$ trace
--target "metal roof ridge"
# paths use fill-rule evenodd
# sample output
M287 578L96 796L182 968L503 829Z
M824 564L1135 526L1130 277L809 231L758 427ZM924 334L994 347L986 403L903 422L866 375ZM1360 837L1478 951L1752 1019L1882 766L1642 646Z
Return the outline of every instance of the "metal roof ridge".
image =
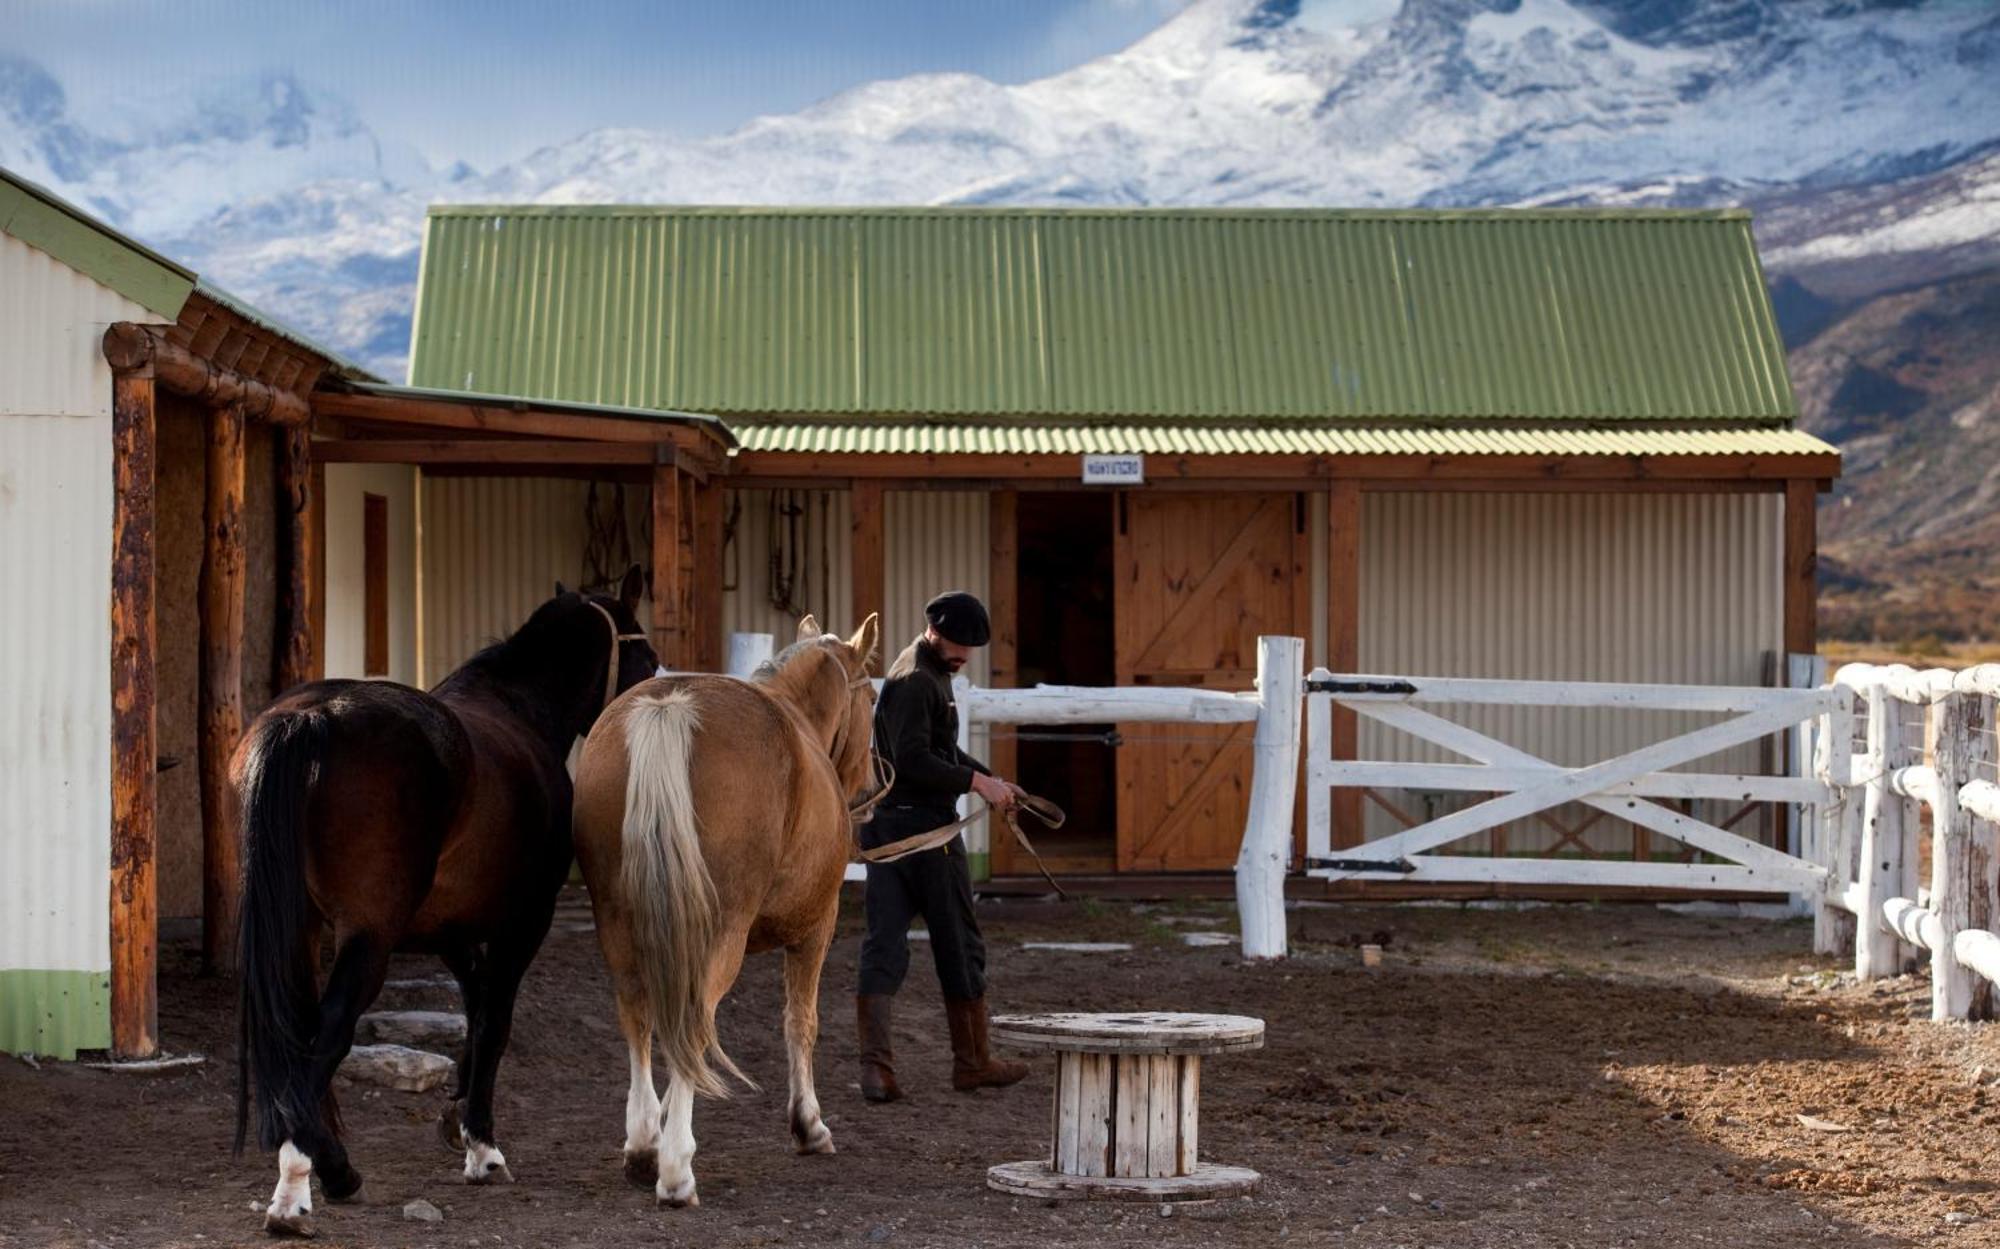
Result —
M1446 221L1739 221L1752 219L1750 209L1739 206L1704 208L1599 206L1501 206L1446 208L1401 207L1144 205L1140 206L1022 205L962 205L686 204L614 202L552 204L517 202L509 203L433 203L427 207L427 217L664 217L687 216L738 217L1006 217L1275 219L1280 220L1441 222Z

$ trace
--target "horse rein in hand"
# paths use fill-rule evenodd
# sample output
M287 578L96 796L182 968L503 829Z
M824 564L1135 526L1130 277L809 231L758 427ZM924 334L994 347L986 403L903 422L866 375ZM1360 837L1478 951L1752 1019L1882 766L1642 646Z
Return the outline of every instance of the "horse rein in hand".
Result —
M1066 900L1067 895L1049 872L1038 853L1020 826L1019 815L1024 812L1052 831L1062 827L1067 817L1063 809L1044 798L1018 790L1015 801L1004 809L981 802L981 808L952 823L871 849L857 847L857 856L863 863L886 863L942 846L958 836L961 831L989 812L996 812L1004 818L1016 841L1034 861L1037 869L1059 898Z

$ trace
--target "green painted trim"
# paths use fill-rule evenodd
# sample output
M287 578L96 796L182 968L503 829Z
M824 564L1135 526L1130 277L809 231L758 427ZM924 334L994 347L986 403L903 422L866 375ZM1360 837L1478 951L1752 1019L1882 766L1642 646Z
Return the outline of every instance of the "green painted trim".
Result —
M977 883L991 880L990 854L985 852L968 852L967 857L970 878Z
M79 1050L107 1049L112 1045L109 972L20 969L0 969L0 1052L46 1055L66 1060L73 1059Z
M176 319L196 285L196 275L42 189L0 170L0 230L62 262L168 321Z

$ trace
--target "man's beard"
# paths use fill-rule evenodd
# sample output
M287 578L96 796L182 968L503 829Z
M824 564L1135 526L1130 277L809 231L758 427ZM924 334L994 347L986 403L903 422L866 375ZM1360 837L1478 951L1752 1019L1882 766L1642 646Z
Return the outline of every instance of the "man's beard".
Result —
M944 663L950 671L955 673L960 671L965 666L966 660L961 658L944 657Z

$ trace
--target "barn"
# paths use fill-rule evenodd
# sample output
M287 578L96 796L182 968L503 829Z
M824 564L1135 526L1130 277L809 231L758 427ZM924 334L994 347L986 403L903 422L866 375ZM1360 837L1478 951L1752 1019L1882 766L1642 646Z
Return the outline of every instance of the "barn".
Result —
M948 585L979 591L996 611L997 640L971 675L981 684L1148 684L1248 688L1258 634L1294 633L1333 671L1763 685L1814 644L1814 498L1839 471L1835 448L1796 428L1797 409L1747 214L1736 211L1387 211L971 208L815 209L449 205L428 216L409 380L419 386L714 416L737 440L720 465L629 467L598 488L523 474L472 443L421 449L424 676L433 678L509 617L473 607L480 594L526 600L611 535L652 550L657 583L685 568L681 595L654 616L669 663L715 669L735 632L787 634L803 611L844 624L880 609L895 640L917 633L923 599ZM1004 770L1071 807L1072 823L1043 850L1055 869L1101 881L1224 870L1234 862L1250 774L1245 731L1109 725L1000 734L978 745ZM1659 731L1658 716L1510 710L1474 723L1557 762ZM1479 853L1655 855L1645 834L1579 811L1498 831ZM1337 840L1420 818L1451 795L1343 793ZM1421 747L1341 723L1342 748L1395 759ZM999 886L1026 868L1003 838L979 864ZM1731 765L1752 772L1777 765L1752 749ZM347 442L322 455L394 455Z

